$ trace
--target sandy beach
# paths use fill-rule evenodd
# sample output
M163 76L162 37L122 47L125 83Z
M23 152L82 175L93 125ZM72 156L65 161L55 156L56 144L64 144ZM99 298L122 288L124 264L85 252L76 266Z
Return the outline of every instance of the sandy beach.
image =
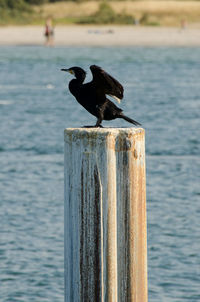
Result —
M152 27L130 26L97 26L55 26L55 32L54 45L57 46L132 46L200 46L200 27L198 26L184 29L167 27ZM41 26L9 26L5 27L0 27L0 45L44 45L45 40L44 33L44 28Z

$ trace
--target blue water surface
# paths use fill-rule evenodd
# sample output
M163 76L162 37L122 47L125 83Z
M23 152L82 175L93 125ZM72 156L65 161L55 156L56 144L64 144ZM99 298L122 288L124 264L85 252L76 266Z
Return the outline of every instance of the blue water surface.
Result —
M125 98L121 105L127 115L141 122L146 131L147 193L148 223L148 252L149 302L163 302L200 301L200 183L200 61L200 50L196 48L170 48L114 47L73 47L53 48L20 46L22 47L0 47L0 302L59 302L64 300L63 268L64 264L63 236L63 130L67 127L77 127L95 123L95 119L80 106L69 93L67 87L71 75L60 72L60 68L79 65L88 71L88 81L92 78L88 67L92 64L100 65L121 82L125 89ZM104 126L130 126L127 122L120 120L104 122Z

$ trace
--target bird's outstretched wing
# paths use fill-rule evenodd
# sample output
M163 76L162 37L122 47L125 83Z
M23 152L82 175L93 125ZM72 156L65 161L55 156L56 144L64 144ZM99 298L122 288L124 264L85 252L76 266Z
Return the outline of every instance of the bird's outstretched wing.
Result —
M100 90L106 94L111 96L112 97L117 101L120 103L120 101L123 97L123 93L124 91L123 87L119 82L106 72L100 67L95 65L91 65L90 67L93 77L92 83L95 85L96 89Z

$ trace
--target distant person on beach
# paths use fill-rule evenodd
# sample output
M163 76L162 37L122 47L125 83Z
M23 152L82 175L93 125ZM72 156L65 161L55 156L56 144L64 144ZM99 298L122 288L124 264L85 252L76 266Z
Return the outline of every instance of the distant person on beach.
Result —
M187 26L186 21L185 19L181 19L181 24L180 22L181 28L181 30L185 30Z
M49 17L48 17L45 24L45 34L46 40L45 45L48 46L53 46L54 42L54 29L52 23L52 19Z

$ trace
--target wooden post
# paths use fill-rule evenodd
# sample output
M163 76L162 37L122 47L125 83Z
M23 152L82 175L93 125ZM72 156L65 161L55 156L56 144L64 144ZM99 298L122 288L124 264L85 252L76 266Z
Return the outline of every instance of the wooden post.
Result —
M140 128L78 128L78 129L65 129L65 235L65 302L147 302L147 248L146 225L146 198L144 130Z

